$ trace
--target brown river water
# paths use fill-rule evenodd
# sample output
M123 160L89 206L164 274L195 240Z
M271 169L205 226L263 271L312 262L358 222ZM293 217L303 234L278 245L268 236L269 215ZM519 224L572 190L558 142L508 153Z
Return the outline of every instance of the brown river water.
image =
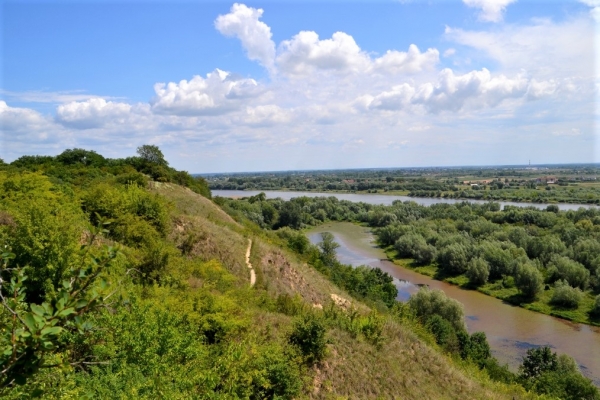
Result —
M464 306L468 332L485 331L494 356L502 363L507 363L515 372L528 348L547 345L560 354L567 354L575 358L583 374L593 380L596 385L600 387L600 328L574 323L507 304L500 300L477 292L463 289L431 278L394 264L386 259L385 253L374 244L374 238L369 229L350 223L338 222L326 224L309 230L307 235L313 244L321 241L320 232L331 232L340 246L337 250L339 261L346 264L378 267L391 275L398 290L398 300L405 301L423 285L442 290L449 296L461 302Z

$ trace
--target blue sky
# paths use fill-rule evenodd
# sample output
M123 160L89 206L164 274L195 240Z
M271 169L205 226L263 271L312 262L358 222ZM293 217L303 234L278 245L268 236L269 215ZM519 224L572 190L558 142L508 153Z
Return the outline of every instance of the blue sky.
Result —
M174 167L197 172L449 165L480 165L536 163L599 162L596 148L598 76L596 62L598 0L573 1L475 0L426 2L414 0L402 2L198 2L55 2L1 1L2 69L0 85L0 157L9 162L25 154L57 154L67 148L83 147L114 158L132 155L139 144L158 144Z

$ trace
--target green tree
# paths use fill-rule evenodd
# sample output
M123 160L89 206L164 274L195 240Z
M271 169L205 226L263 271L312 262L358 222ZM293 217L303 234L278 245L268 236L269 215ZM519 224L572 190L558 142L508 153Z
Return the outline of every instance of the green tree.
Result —
M339 248L339 244L335 240L334 235L328 232L321 233L322 240L318 245L321 251L321 258L324 264L328 266L332 266L337 262L336 253L336 249Z
M558 280L555 284L554 292L550 301L551 304L563 307L570 308L577 308L583 297L581 290L574 288L569 285L567 281L562 280Z
M444 292L440 290L433 290L423 287L416 293L411 296L408 302L409 308L425 323L434 315L438 315L448 321L457 330L465 330L464 317L464 311L461 303L446 296Z
M519 369L521 377L527 380L538 377L541 374L547 371L555 371L558 365L557 355L547 346L528 349L521 365Z
M590 271L586 269L583 265L567 257L561 256L553 256L548 266L548 273L550 281L553 282L557 280L566 280L571 286L580 288L585 291L589 283L590 275Z
M488 263L484 259L480 258L473 258L468 264L466 274L472 284L478 286L486 283L489 277L490 273L490 268Z
M525 264L518 266L515 277L515 285L525 297L532 299L536 297L543 287L543 277L540 271L531 263L525 263Z
M597 295L595 299L594 304L590 312L593 316L598 317L600 317L600 295Z
M149 163L154 164L165 167L167 167L168 163L165 159L163 154L159 147L155 145L143 145L137 148L137 152L140 158Z
M467 249L463 244L453 243L439 251L437 256L437 260L441 268L446 272L450 274L460 274L466 271L468 259Z

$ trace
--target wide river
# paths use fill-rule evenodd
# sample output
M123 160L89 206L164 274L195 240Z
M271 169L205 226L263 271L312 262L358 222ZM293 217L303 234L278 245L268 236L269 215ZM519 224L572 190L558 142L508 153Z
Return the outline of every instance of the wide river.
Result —
M249 191L231 190L211 190L213 196L229 197L233 198L254 196L260 193L265 193L267 199L280 198L284 200L289 200L292 198L304 196L309 197L328 197L333 196L340 200L346 200L354 202L362 202L377 205L392 205L393 201L414 201L421 205L427 206L440 203L453 204L465 201L482 204L490 202L486 200L465 199L424 198L394 195L368 194L340 193L335 193L331 192L327 193L311 192L289 191L267 191L253 190ZM503 207L506 205L523 207L532 206L540 209L544 209L550 204L540 203L522 203L503 201L495 201ZM560 203L556 204L560 210L576 210L581 207L588 208L598 208L594 205L566 204Z
M464 290L456 286L432 279L405 268L398 266L387 260L384 252L374 244L374 237L368 228L345 222L331 222L309 230L307 234L312 243L318 243L321 239L321 232L331 232L340 246L337 250L338 258L342 263L356 265L366 265L379 268L393 276L395 285L398 289L398 300L405 301L423 285L442 290L449 296L461 302L464 306L468 332L485 331L494 356L502 363L507 363L515 372L527 349L538 346L547 345L560 354L565 353L575 358L584 374L600 387L600 328L570 322L507 304L497 299L474 291Z

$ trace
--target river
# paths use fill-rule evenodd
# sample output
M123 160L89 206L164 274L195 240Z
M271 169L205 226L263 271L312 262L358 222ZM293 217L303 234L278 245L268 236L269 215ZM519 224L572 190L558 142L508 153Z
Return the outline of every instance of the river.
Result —
M507 363L515 372L528 348L547 345L560 354L565 353L575 358L585 376L593 380L596 385L600 387L600 328L570 322L507 304L498 299L473 291L467 290L433 279L397 265L387 260L384 251L374 245L374 238L369 229L348 222L332 222L309 230L307 234L312 244L321 241L320 232L331 232L340 246L337 251L340 262L353 265L367 265L380 268L394 277L394 282L398 290L398 300L405 301L422 285L427 285L431 288L443 290L447 295L461 302L464 307L468 332L485 331L494 356L502 363Z
M254 196L260 193L264 193L268 199L277 198L288 200L292 198L304 196L309 197L328 197L333 196L340 200L347 200L353 202L362 202L377 205L392 205L393 201L413 201L421 205L428 206L440 203L453 204L465 201L473 203L484 204L490 202L486 200L464 199L424 198L394 195L368 194L342 193L325 193L311 192L289 191L264 191L254 190L250 191L230 190L212 190L212 196L231 197L233 198ZM507 205L512 206L525 207L532 206L539 209L544 209L550 204L540 203L523 203L503 201L494 201L503 207ZM594 205L586 205L560 203L556 204L560 210L576 210L581 207L586 208L598 208Z

